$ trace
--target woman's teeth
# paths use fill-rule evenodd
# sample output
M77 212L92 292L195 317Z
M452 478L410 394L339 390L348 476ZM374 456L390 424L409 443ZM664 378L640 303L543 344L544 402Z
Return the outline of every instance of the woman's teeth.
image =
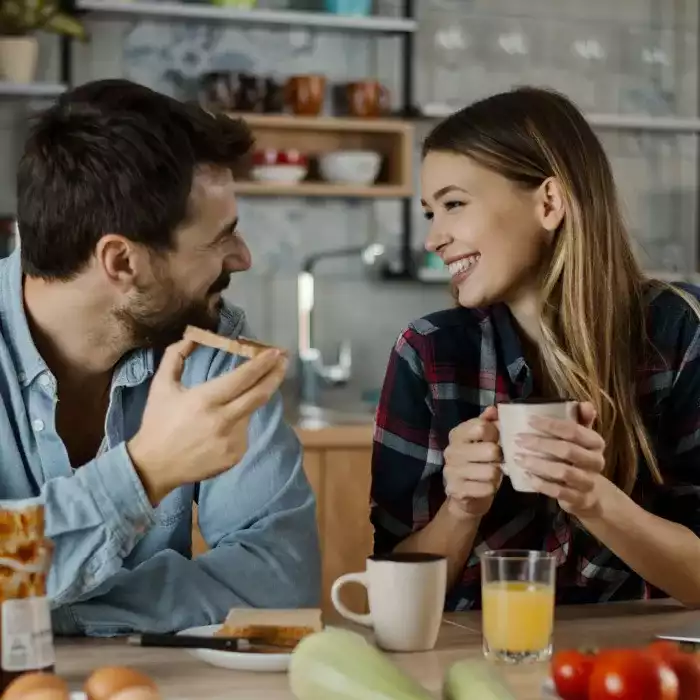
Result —
M451 263L448 266L448 270L451 276L454 276L460 273L465 272L475 265L480 258L480 254L474 254Z

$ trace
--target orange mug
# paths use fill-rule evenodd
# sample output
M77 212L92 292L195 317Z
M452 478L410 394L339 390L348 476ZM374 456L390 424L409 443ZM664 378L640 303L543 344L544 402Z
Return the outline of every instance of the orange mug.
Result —
M377 81L358 81L347 84L347 97L350 114L355 117L372 118L380 117L390 111L390 95L388 89Z
M294 114L301 116L317 116L321 113L324 103L326 87L326 78L322 75L300 75L290 77L285 86L285 101Z

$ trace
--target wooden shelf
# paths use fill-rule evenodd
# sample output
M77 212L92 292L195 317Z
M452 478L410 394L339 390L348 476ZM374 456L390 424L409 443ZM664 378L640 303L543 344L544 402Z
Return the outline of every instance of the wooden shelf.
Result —
M264 25L282 28L290 27L387 34L402 34L415 32L417 28L417 21L398 17L374 16L356 16L317 12L308 12L288 10L272 10L256 9L250 10L216 6L204 3L165 2L102 0L77 0L77 10L92 13L96 16L112 19L127 19L137 20L143 18L155 19L186 20Z
M9 99L26 99L47 98L52 99L57 97L66 90L66 86L62 84L43 83L39 82L24 84L0 81L0 100Z
M586 116L591 125L601 130L621 130L678 133L687 133L691 134L700 132L700 119L696 118L670 117L663 117L647 115L600 114L588 114Z
M298 116L290 114L275 114L241 113L229 113L229 116L242 118L254 129L269 129L355 133L412 133L413 127L410 121L399 119L377 118L379 119L328 116L310 117Z
M621 114L587 113L586 118L593 127L602 130L661 132L674 134L681 133L693 134L700 133L700 118L692 117L660 116L637 114ZM442 119L447 117L457 110L444 105L427 105L422 114L423 118L430 119Z
M308 156L311 164L309 180L294 184L281 184L251 181L240 182L238 192L245 196L280 196L346 198L405 198L413 195L413 127L410 122L398 119L373 119L322 117L301 117L285 114L243 114L233 113L229 116L244 118L254 133L257 149L296 150ZM367 150L379 153L382 157L382 165L376 184L369 186L355 186L325 182L319 178L315 161L323 154L340 150Z
M242 196L312 197L359 199L380 198L401 198L413 196L411 189L403 186L382 184L367 186L344 185L324 182L307 181L296 184L284 184L250 181L238 181L236 189L238 194Z

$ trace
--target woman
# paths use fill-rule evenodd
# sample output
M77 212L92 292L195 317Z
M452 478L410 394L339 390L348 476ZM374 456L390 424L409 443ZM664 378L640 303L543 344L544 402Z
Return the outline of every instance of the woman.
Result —
M422 202L430 227L426 248L440 255L450 271L458 307L420 319L402 333L391 356L378 412L373 459L373 518L376 553L424 551L446 554L449 563L448 610L480 606L478 553L487 549L521 548L553 551L558 559L557 596L558 603L598 602L668 595L688 604L700 603L700 308L700 289L667 285L646 278L635 261L620 211L610 165L597 138L579 111L564 96L528 87L485 99L447 118L425 139L422 168ZM523 465L534 476L538 494L517 493L501 475L496 402L525 397L570 397L579 401L579 422L555 420L532 422L533 429L546 436L522 435Z

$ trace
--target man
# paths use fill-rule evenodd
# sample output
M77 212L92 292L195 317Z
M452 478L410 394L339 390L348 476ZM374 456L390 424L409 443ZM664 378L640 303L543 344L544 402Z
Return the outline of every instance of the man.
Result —
M286 358L272 351L251 361L179 340L188 323L232 337L250 334L242 311L222 302L230 274L250 268L250 253L238 230L233 168L249 153L253 140L243 122L209 114L122 79L87 84L69 93L37 119L18 168L18 221L21 249L0 264L0 499L22 499L39 495L45 500L47 535L55 545L49 588L55 633L109 635L140 631L169 631L222 621L231 606L302 607L318 604L320 569L313 497L303 472L300 444L284 421L278 389L286 370ZM212 550L192 561L190 554L191 513L196 500L201 531Z

